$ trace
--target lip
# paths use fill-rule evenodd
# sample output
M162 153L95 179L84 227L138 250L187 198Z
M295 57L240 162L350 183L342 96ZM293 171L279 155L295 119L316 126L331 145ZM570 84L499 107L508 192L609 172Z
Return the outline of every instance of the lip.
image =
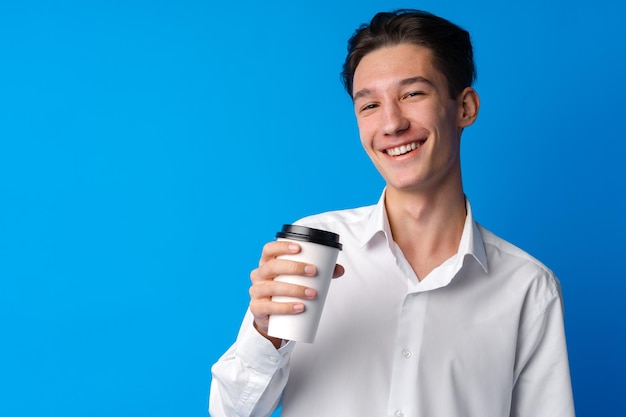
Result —
M408 142L390 147L382 150L383 153L390 157L399 157L410 154L416 150L418 150L423 146L427 139L419 139L417 140Z

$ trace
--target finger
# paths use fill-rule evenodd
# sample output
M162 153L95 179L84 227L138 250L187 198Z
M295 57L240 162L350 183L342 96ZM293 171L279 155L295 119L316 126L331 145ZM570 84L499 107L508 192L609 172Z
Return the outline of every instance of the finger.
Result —
M272 315L289 315L298 314L304 311L305 307L304 303L292 302L274 302L267 300L258 299L250 303L250 310L257 321L264 321Z
M265 300L269 300L274 296L281 296L306 300L314 299L317 295L317 291L313 288L289 283L271 280L273 281L263 281L252 285L249 290L251 300L257 300L261 299Z
M296 301L290 302L272 302L270 297L263 297L259 298L253 297L250 302L250 309L258 328L259 328L266 333L269 323L269 317L272 315L292 315L302 313L305 309L304 303Z
M313 265L289 260L279 259L273 259L270 261L266 262L251 272L250 278L253 283L271 280L280 275L284 275L315 276L317 273L317 268Z
M273 241L265 244L262 251L261 257L259 261L259 266L261 266L265 263L272 259L276 258L278 256L288 254L295 254L301 251L300 246L296 243L288 241Z
M306 309L303 303L277 303L260 300L250 304L250 310L254 317L255 326L262 334L267 335L269 324L269 319L270 315L293 315L301 313Z
M345 269L342 265L338 264L336 264L334 270L332 278L336 278L340 277L345 274Z

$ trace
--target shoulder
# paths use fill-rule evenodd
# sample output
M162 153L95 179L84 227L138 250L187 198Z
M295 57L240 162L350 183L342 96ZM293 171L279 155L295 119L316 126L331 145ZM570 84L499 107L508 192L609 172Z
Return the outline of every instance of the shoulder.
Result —
M524 291L528 299L534 300L538 308L542 309L561 297L561 288L560 283L554 272L543 263L525 251L491 232L478 224L486 252L489 271L489 275L502 279Z
M364 223L369 219L375 205L339 210L330 211L304 217L296 221L295 224L316 228L322 228L343 229L351 227L355 225Z
M511 262L531 265L549 274L553 274L549 268L540 261L527 252L495 234L482 226L478 225L482 238L486 250L493 254L497 254L502 257L504 257Z
M368 234L372 224L372 219L376 219L376 205L340 210L336 210L305 217L297 221L296 224L318 229L324 230L339 234L344 247L343 253L349 252L353 249L359 248Z

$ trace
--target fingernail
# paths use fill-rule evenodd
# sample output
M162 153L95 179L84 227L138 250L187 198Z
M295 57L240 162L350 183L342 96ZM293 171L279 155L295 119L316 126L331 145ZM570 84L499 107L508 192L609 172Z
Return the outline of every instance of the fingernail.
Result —
M290 243L288 246L289 251L293 252L297 252L299 250L299 246L296 244Z
M309 298L312 298L316 295L316 291L312 289L308 288L304 291L305 296Z
M304 270L305 274L310 275L314 275L315 273L315 267L311 265L306 265L304 268Z
M302 304L296 304L293 306L293 310L297 312L301 312L304 311L304 305Z

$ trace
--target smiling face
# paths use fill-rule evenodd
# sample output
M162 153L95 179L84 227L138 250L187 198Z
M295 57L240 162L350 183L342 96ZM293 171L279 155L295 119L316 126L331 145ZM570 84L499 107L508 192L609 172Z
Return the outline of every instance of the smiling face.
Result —
M479 103L475 91L468 87L456 98L450 98L447 80L441 72L434 68L431 49L407 43L377 49L364 56L356 68L353 80L353 99L362 145L386 182L390 191L430 192L449 185L461 187L460 160L460 138L463 128L470 125L476 118Z

